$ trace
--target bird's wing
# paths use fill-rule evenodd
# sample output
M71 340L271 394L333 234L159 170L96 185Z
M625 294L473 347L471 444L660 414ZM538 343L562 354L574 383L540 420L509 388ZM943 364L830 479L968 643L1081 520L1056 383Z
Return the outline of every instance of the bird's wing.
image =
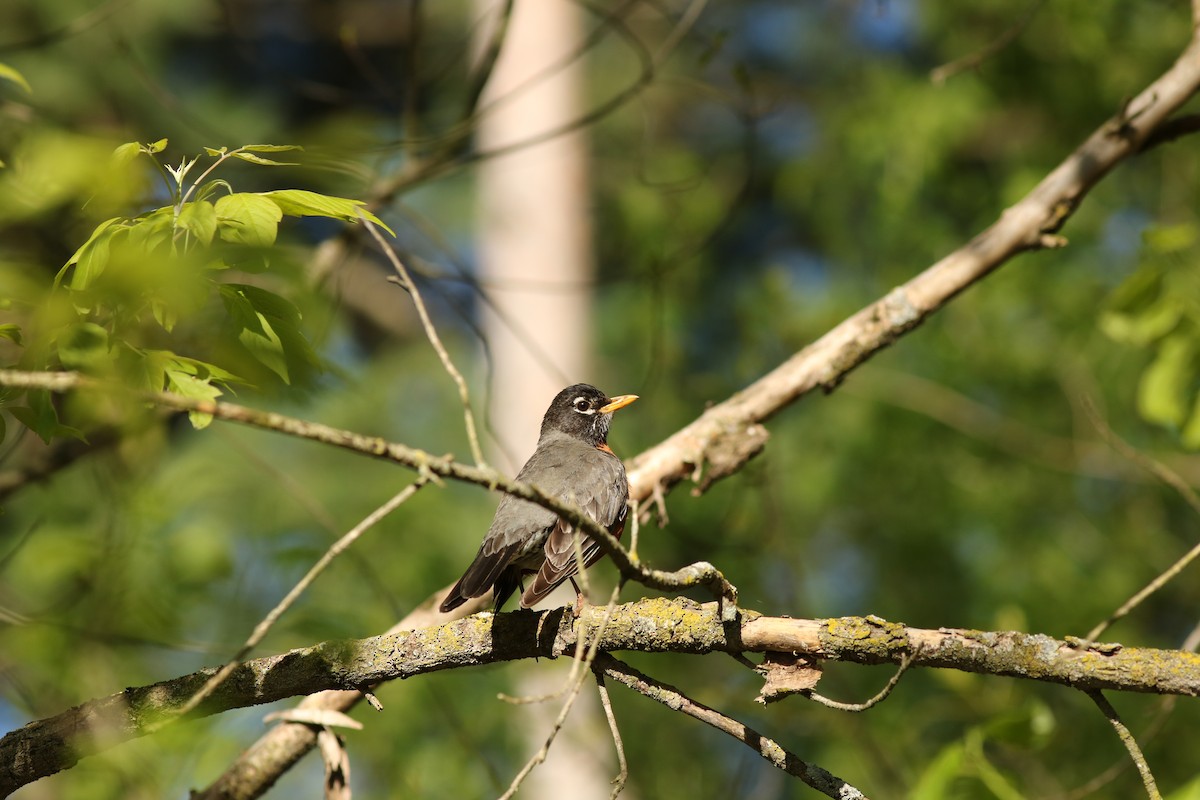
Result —
M488 548L489 540L485 540L474 560L447 595L440 607L441 612L447 612L457 607L469 599L483 595L489 590L512 561L520 545L515 542L496 549Z
M580 560L576 552L576 531L574 525L557 518L544 547L544 560L533 581L521 596L521 606L527 608L537 603L564 581L576 574ZM600 487L584 497L573 498L586 514L617 537L623 532L628 494L628 482L620 462L613 459L615 467ZM598 544L586 535L580 542L580 554L585 569L604 555Z
M484 539L474 560L447 595L440 608L444 612L451 610L470 598L482 596L498 581L506 568L521 560L523 548L530 538L554 524L556 517L553 513L527 501L507 495L501 501L488 533ZM510 594L514 585L506 587Z

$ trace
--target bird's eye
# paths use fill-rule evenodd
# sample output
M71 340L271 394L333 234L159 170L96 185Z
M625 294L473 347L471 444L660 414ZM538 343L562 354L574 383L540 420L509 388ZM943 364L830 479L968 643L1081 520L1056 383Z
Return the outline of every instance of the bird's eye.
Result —
M590 405L587 399L580 396L573 401L573 406L576 411L580 413L587 413L590 409Z

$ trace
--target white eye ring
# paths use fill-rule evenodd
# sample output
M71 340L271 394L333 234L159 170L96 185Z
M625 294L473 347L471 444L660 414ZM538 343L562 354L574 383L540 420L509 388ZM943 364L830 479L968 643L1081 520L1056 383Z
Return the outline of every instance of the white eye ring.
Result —
M590 406L589 401L583 397L578 397L573 400L572 404L575 411L579 413L589 414L594 413Z

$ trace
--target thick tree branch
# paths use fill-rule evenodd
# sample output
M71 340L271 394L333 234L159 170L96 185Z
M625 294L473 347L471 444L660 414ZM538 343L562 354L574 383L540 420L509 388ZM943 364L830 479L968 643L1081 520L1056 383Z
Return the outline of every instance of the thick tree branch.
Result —
M285 721L272 727L248 748L208 787L192 794L192 800L245 800L261 796L294 764L317 745L317 729L310 725ZM472 599L449 614L438 611L439 604L450 587L446 586L431 596L388 631L386 635L441 624L476 613L491 605L491 595ZM351 710L364 698L363 691L331 689L310 694L297 705L298 709L345 712Z
M1200 47L1195 29L1190 44L1172 67L1090 137L1021 201L1006 211L995 224L921 274L848 319L739 394L711 408L681 431L633 460L630 471L633 498L642 500L688 477L698 480L698 491L735 470L763 448L767 435L760 423L818 386L831 391L853 368L916 326L949 300L1019 252L1063 243L1054 236L1088 191L1119 162L1156 141L1153 136L1200 86ZM382 440L227 404L192 403L179 397L162 404L182 410L204 410L222 418L266 427L397 461L418 470L500 488L559 511L554 502L525 487L505 483L494 474ZM26 773L34 775L17 785L67 766L79 757L63 743L48 757L9 740L33 727L50 725L50 720L33 724L0 740L0 787ZM76 737L67 729L56 729L65 739L87 741L111 714L130 731L136 731L133 697L120 696L114 707L100 700L66 713L81 726ZM79 377L61 373L55 379L59 388L28 381L29 373L2 372L0 384L68 390ZM1170 670L1192 675L1190 689L1179 693L1195 694L1196 664ZM1080 650L1080 662L1116 656ZM1144 691L1173 691L1162 687L1146 687ZM1052 639L1040 642L1057 652ZM599 537L606 552L613 545ZM1019 671L999 674L1036 675ZM1118 653L1145 653L1126 649Z
M1175 64L1101 126L1021 200L1005 211L995 223L916 277L850 317L758 381L727 400L708 408L698 419L663 442L633 459L629 470L633 498L648 498L657 486L668 487L689 477L699 482L699 490L735 470L764 447L767 435L760 423L817 387L830 392L858 365L917 326L949 300L1019 253L1040 248L1060 246L1065 242L1055 235L1090 189L1120 162L1139 151L1143 144L1185 102L1200 89L1200 32L1198 28Z
M1043 635L1008 632L916 629L870 616L815 620L765 617L745 611L736 626L723 622L717 605L659 598L617 606L599 639L600 650L705 654L715 652L796 652L817 658L867 664L900 663L911 654L912 667L934 667L1036 680L1090 690L1112 690L1200 696L1200 657L1194 653L1105 645L1084 648ZM554 658L575 653L579 631L597 631L605 607L589 606L575 620L569 608L479 615L442 625L351 641L331 642L245 662L189 716L197 717L330 689L353 689L441 670L529 658ZM94 700L47 719L32 722L0 739L0 795L72 765L80 758L141 735L175 713L215 672L210 669Z

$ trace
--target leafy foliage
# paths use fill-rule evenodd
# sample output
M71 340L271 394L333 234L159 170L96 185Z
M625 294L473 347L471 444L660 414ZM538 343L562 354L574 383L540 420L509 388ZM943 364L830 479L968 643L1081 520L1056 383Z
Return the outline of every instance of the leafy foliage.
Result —
M359 201L299 190L239 192L213 173L231 158L262 166L283 166L287 164L258 154L300 150L296 145L258 145L213 149L172 166L159 160L169 143L164 139L150 143L130 142L117 147L111 156L116 169L136 169L139 156L148 156L162 177L172 203L132 216L113 217L100 222L59 271L47 301L49 309L19 364L26 369L68 369L106 378L149 392L165 391L196 399L216 399L233 385L252 382L238 373L248 360L258 365L256 381L269 374L286 385L307 386L323 365L304 332L300 311L282 295L263 286L233 281L230 277L268 274L282 217L316 216L386 226ZM38 392L30 392L27 406L18 406L14 395L4 401L20 421L47 441L58 435L81 435L77 429L61 424L54 404ZM242 358L224 355L215 340L196 341L196 326L214 326L228 345L237 342ZM8 323L0 333L15 344L22 344L20 327ZM207 425L212 416L193 412L190 419L197 428Z
M1138 382L1137 401L1139 411L1145 419L1177 432L1186 446L1200 450L1200 230L1194 222L1148 230L1145 234L1141 266L1113 293L1100 323L1105 332L1117 341L1146 349L1154 356Z
M459 410L425 342L409 335L402 303L367 286L382 310L352 300L352 269L305 275L306 245L359 218L359 198L409 186L389 211L455 360L472 368L474 401L487 395L485 348L478 341L470 170L412 186L407 169L467 131L452 127L477 76L463 49L473 11L467 2L421 3L413 40L351 16L331 35L331 1L313 15L267 9L233 32L214 18L209 0L138 4L136 15L74 0L0 3L5 58L36 91L0 75L0 365L74 368L137 388L209 397L225 391L313 419L441 451L465 452ZM1052 3L710 2L686 29L675 3L590 19L588 102L649 82L633 101L589 119L597 257L594 380L646 398L614 428L613 449L627 457L652 444L980 230L1176 56L1191 27L1183 2L1074 0ZM1193 544L1194 518L1178 499L1099 446L1076 398L1091 395L1120 434L1196 482L1197 462L1173 449L1195 420L1189 289L1198 153L1187 138L1124 164L1091 193L1064 229L1069 248L1020 257L855 374L828 398L812 397L770 421L771 441L760 460L700 498L668 495L669 526L642 528L640 554L659 567L709 559L738 585L749 608L808 617L869 612L915 624L1082 634ZM7 497L0 528L0 651L5 655L0 715L10 729L92 697L221 662L338 533L396 490L397 469L277 436L230 427L201 432L140 417L137 402L6 392L1 478L8 482L41 446L23 427L60 439L49 453L71 464L76 436L89 436L93 454ZM758 708L754 674L729 660L646 657L636 664L782 740L877 797L1066 796L1125 758L1108 725L1082 697L1021 682L914 669L885 703L858 717L792 702ZM547 664L444 673L380 691L386 710L348 738L357 795L497 796L546 729L525 709L494 702ZM430 491L357 543L272 633L259 652L378 632L453 577L475 550L495 504L485 492L451 486ZM735 746L631 695L612 691L637 796L808 796ZM48 794L83 798L179 796L213 778L263 728L253 708L116 748L44 783ZM1194 626L1199 587L1185 572L1112 631L1124 643L1176 647ZM1180 701L1160 737L1142 742L1167 797L1195 794L1197 704ZM842 700L870 697L890 671L830 665L821 691ZM1159 713L1155 697L1114 699L1138 735ZM983 52L988 56L938 87L929 68ZM1100 792L1132 797L1142 790L1131 768ZM312 794L311 772L287 776L276 795ZM677 31L685 34L669 59L646 64ZM286 13L301 36L280 37L276 13ZM275 141L304 144L234 148L206 144ZM345 380L313 380L331 362Z

